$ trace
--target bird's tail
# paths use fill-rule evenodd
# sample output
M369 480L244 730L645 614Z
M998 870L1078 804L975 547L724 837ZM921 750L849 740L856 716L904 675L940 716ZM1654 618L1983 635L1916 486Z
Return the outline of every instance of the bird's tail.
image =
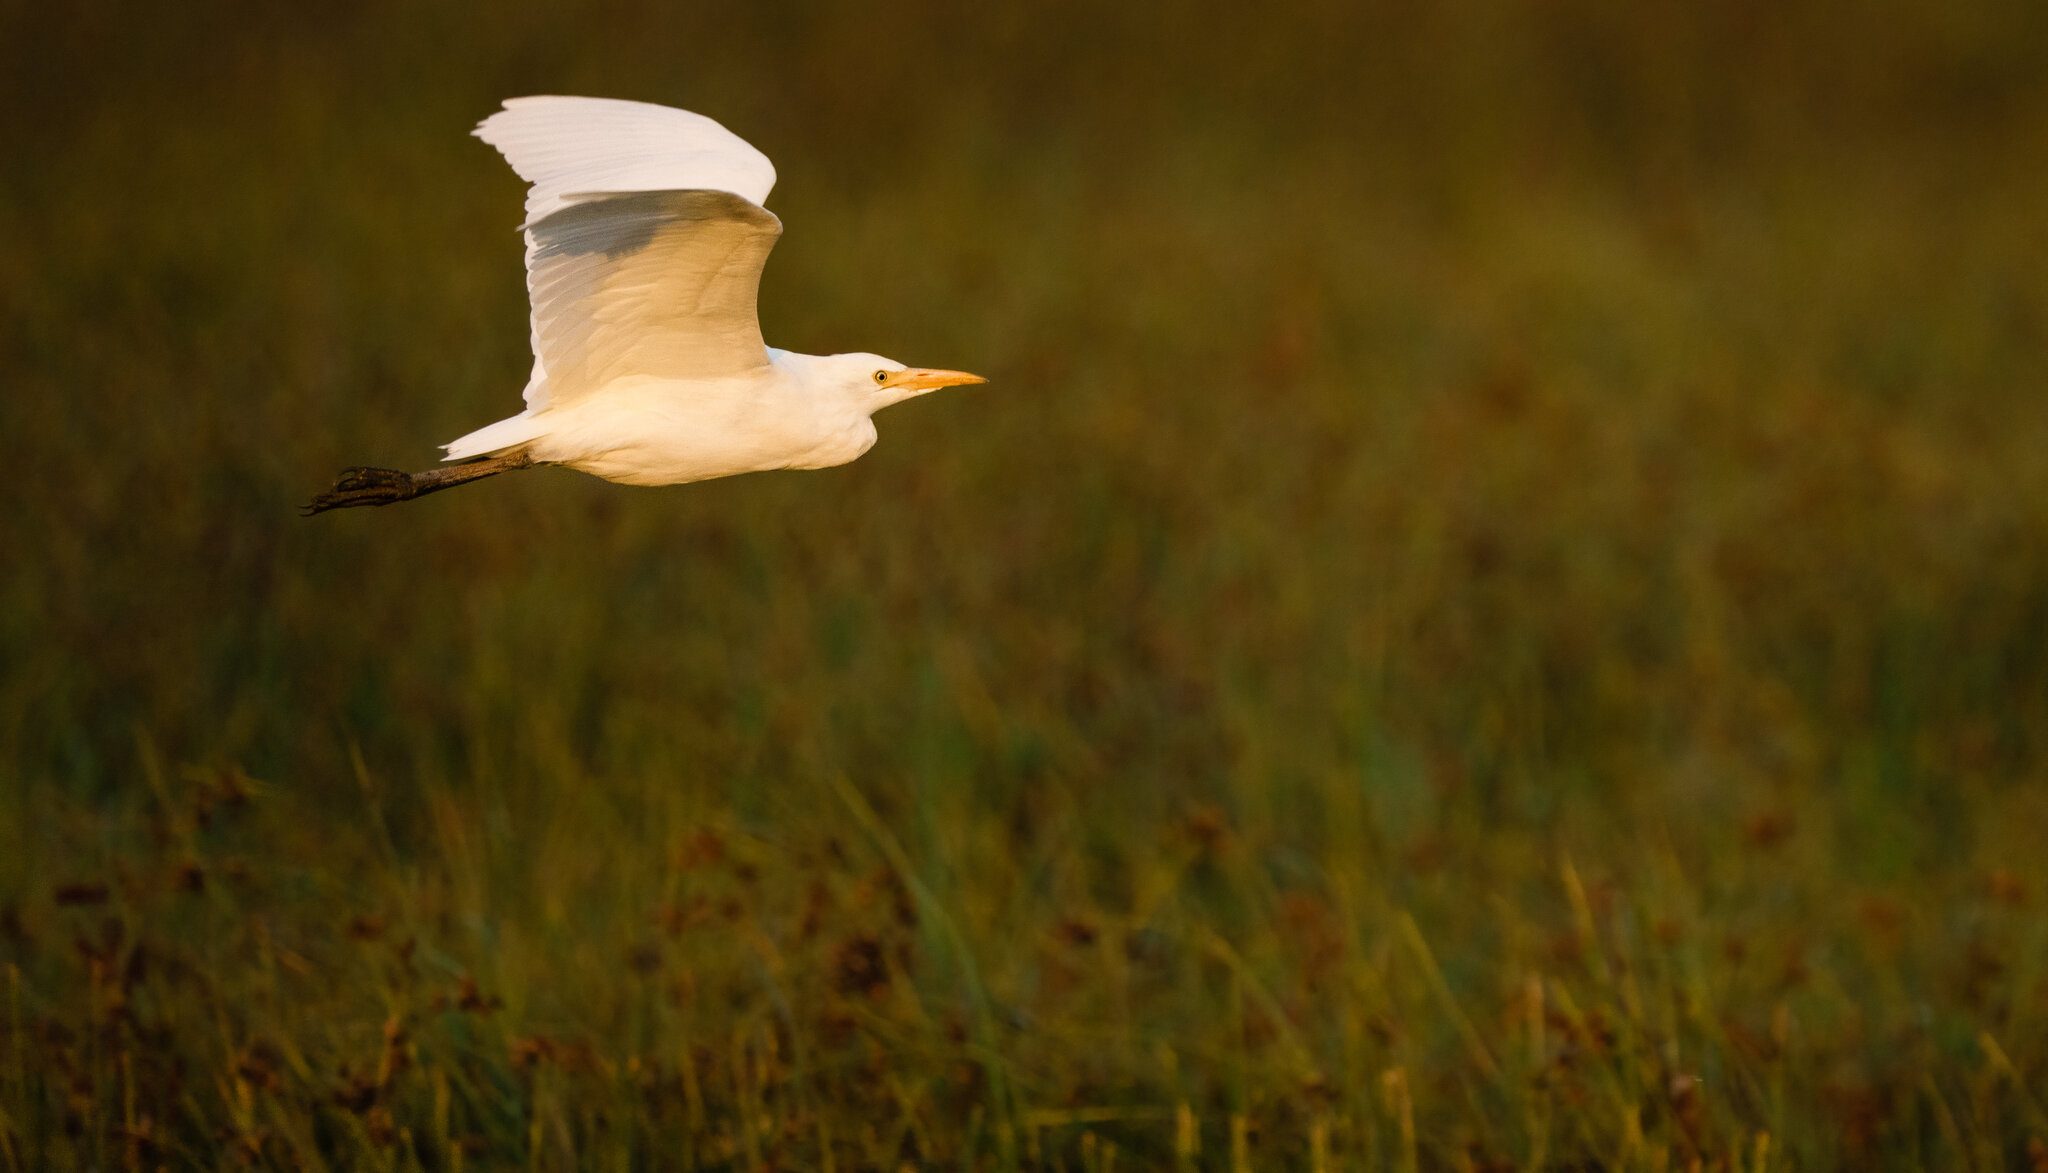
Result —
M381 506L407 500L477 480L531 466L533 462L524 448L494 456L418 473L383 468L357 467L344 470L330 490L319 494L300 511L304 517L333 509L364 506Z
M525 446L545 433L546 427L529 411L487 425L443 445L449 462L460 462L483 456L495 455Z

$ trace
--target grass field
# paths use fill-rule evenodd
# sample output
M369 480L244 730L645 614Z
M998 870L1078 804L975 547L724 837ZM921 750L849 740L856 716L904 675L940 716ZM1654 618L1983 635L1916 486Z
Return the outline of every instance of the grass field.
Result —
M85 1168L2043 1169L2048 1147L2048 7L1907 2L1650 6L1619 0L1194 7L582 4L492 11L374 1L356 6L47 6L0 15L0 458L0 1171ZM785 234L763 284L763 325L776 345L983 371L993 383L885 412L877 449L851 467L641 491L543 469L400 507L298 519L293 509L347 463L427 466L437 444L512 410L528 369L515 178L465 131L506 95L578 91L669 102L716 116L778 162Z

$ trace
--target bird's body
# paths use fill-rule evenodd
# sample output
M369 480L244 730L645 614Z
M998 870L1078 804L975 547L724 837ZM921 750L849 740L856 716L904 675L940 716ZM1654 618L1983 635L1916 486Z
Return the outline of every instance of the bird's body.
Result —
M448 445L452 456L483 455L502 448L487 433L514 424L499 436L521 436L529 420L538 431L524 443L533 461L567 466L617 483L644 486L679 484L769 469L820 469L850 462L866 452L878 437L870 414L840 396L821 394L804 370L811 357L770 350L770 363L745 374L703 379L667 379L630 375L607 384L604 393L532 416L522 415L471 434L490 448L474 449L467 436ZM881 369L864 361L863 370Z
M761 269L782 224L761 206L775 180L767 158L708 118L670 108L604 99L544 97L512 100L477 128L530 184L525 233L535 362L522 411L445 445L452 468L414 475L387 469L351 469L309 509L385 504L533 464L558 464L623 484L649 486L686 483L754 471L827 468L856 459L876 442L873 411L933 389L984 381L961 371L915 368L871 354L806 355L766 347L754 307Z

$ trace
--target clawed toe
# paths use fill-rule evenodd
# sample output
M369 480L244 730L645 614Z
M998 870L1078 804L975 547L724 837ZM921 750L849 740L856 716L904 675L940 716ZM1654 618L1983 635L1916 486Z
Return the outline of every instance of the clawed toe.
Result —
M397 470L369 467L354 467L342 471L329 491L318 495L300 511L307 516L335 508L384 505L406 500L418 495L419 487L414 475Z
M374 489L409 487L413 481L411 475L398 470L372 467L353 467L344 470L337 479L333 492L347 492Z
M331 489L316 496L300 511L307 516L338 508L388 505L408 500L487 477L532 466L533 461L524 448L419 473L410 473L395 469L364 466L345 468L337 477Z

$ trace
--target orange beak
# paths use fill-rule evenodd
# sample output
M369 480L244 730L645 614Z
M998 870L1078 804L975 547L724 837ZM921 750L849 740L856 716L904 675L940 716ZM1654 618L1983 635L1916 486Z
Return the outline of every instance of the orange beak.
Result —
M911 368L896 373L890 380L891 384L908 390L927 391L950 386L981 384L988 381L985 377L963 371L925 368Z

